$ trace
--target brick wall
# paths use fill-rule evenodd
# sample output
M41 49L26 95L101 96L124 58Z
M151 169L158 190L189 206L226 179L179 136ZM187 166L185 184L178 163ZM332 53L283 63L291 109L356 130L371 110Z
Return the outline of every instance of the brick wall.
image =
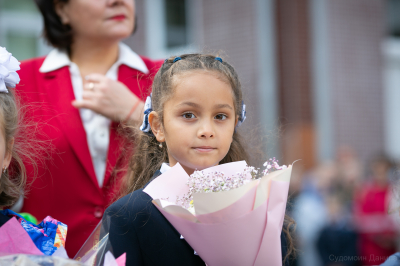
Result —
M335 0L328 1L329 19L330 58L331 80L334 127L335 146L348 145L352 146L364 161L376 152L384 151L383 105L382 95L383 91L382 72L382 59L381 44L385 33L384 0Z
M326 119L332 119L335 148L342 145L352 145L363 160L383 149L382 68L381 42L384 36L384 0L327 0L328 12L329 72L331 84L332 117ZM285 164L301 157L304 168L311 168L316 162L315 132L312 96L311 47L310 6L311 0L275 0L276 28L276 39L278 59L277 67L279 76L278 80L279 110L281 148ZM248 119L240 130L245 136L251 148L251 153L256 154L256 150L266 150L260 143L265 134L261 134L259 88L258 77L263 74L263 69L258 69L257 52L258 46L255 1L231 0L201 0L195 4L201 8L202 12L194 12L197 24L193 31L196 43L203 52L218 52L236 68L242 83L248 112ZM138 29L134 36L126 41L137 53L146 55L146 42L144 0L136 0L136 12L138 19ZM258 164L262 159L258 156L259 160L251 160Z
M276 9L277 43L279 58L278 64L279 80L279 117L282 130L281 141L282 156L285 163L292 163L294 160L301 159L300 165L307 169L313 168L315 161L315 132L313 120L313 111L311 89L311 72L310 53L309 0L299 0L295 1L285 0L276 0L275 5Z

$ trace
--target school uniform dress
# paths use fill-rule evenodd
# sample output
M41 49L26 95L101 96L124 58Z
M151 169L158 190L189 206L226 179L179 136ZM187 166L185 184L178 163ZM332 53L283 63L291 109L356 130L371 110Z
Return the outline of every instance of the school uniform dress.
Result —
M126 265L144 266L157 265L174 265L178 266L199 265L205 265L201 258L195 254L193 249L185 240L180 238L180 234L159 211L152 202L152 198L143 191L144 188L135 191L125 196L114 203L106 210L103 220L103 226L109 229L109 239L114 255L116 258L126 252ZM287 251L287 244L283 232L281 236L282 257L285 258ZM165 172L169 167L163 164L162 168L153 175L153 179ZM288 266L288 260L286 260L284 266Z
M124 164L128 155L123 158L118 157L123 148L123 138L117 132L119 124L108 119L88 109L76 109L70 103L75 99L82 99L83 85L79 70L76 64L71 62L66 52L55 49L49 53L48 57L37 58L22 62L19 73L21 80L16 89L21 99L22 104L28 106L27 118L29 122L38 124L40 139L46 141L45 145L51 144L53 149L51 160L46 161L46 165L39 165L37 178L33 180L34 174L33 167L28 165L28 178L33 182L23 204L22 211L30 213L40 220L48 215L68 225L66 248L70 257L74 256L95 227L100 221L107 206L111 203L120 184L120 179L124 173L115 174L115 168ZM105 75L110 78L122 82L137 96L143 100L150 92L152 79L163 62L154 61L136 54L127 46L121 43L119 47L119 56L117 61Z
M1 213L1 210L0 213L0 227L2 226L10 220L11 218Z

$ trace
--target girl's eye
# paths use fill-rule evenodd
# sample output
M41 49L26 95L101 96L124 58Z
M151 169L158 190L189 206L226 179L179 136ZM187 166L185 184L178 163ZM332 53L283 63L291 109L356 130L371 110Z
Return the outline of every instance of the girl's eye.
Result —
M184 113L182 116L187 119L194 119L195 117L196 116L192 113Z
M227 116L223 114L219 114L215 116L215 119L220 120L224 120L228 117Z

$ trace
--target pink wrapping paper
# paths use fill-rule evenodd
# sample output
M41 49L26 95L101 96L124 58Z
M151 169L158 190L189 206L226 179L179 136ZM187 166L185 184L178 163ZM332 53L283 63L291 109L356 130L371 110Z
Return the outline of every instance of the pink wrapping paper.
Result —
M42 255L44 255L35 245L28 234L22 226L21 226L14 216L13 218L6 223L0 227L0 255L17 254Z
M214 212L210 215L211 214L204 214L196 215L196 218L202 223L216 223L227 222L234 219L241 217L244 213L248 213L253 209L254 203L254 197L257 187L253 186L241 199L237 201L225 208L218 211ZM206 194L211 194L210 192ZM196 198L193 200L196 201ZM219 192L222 193L224 192ZM196 210L197 212L197 207Z
M165 173L157 177L157 182L151 182L145 189L146 193L150 193L153 195L157 195L157 199L169 199L169 201L174 202L177 196L182 196L190 191L186 183L188 178L187 174L183 168L178 163Z
M281 245L280 238L285 212L291 172L291 168L274 172L258 180L253 181L239 188L224 192L195 194L193 198L196 214L198 213L198 206L202 207L199 215L194 215L185 209L170 202L163 201L155 187L162 187L164 195L166 190L173 190L172 186L182 187L182 183L186 183L188 175L184 173L186 178L180 177L168 182L165 179L158 183L156 178L144 191L152 197L155 205L160 211L185 239L208 266L221 265L269 265L278 266L282 265ZM228 165L232 174L244 169L242 161L236 165L235 163L212 167L212 171L222 171L218 168L223 166L226 170ZM179 164L167 172L171 178L171 172ZM178 185L174 182L183 182ZM172 173L178 173L175 169ZM146 189L151 185L152 189Z

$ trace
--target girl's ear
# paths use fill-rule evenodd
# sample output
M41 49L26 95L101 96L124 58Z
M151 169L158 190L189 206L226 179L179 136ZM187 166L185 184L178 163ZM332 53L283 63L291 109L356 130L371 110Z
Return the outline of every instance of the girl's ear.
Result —
M239 118L238 114L236 117L235 123L235 127L236 129L238 122Z
M235 133L237 125L238 124L239 116L236 116L235 124L234 131ZM233 142L233 136L232 134L231 143Z
M69 24L70 21L67 10L66 11L67 6L66 4L56 0L54 3L55 10L58 16L59 16L62 23L62 24L66 25Z
M9 165L11 161L12 157L12 153L14 142L14 138L11 138L7 144L7 147L5 157L3 161L3 165L2 168L8 168Z
M148 118L151 129L156 138L158 142L165 142L165 136L164 131L160 117L157 112L153 111L149 114Z

